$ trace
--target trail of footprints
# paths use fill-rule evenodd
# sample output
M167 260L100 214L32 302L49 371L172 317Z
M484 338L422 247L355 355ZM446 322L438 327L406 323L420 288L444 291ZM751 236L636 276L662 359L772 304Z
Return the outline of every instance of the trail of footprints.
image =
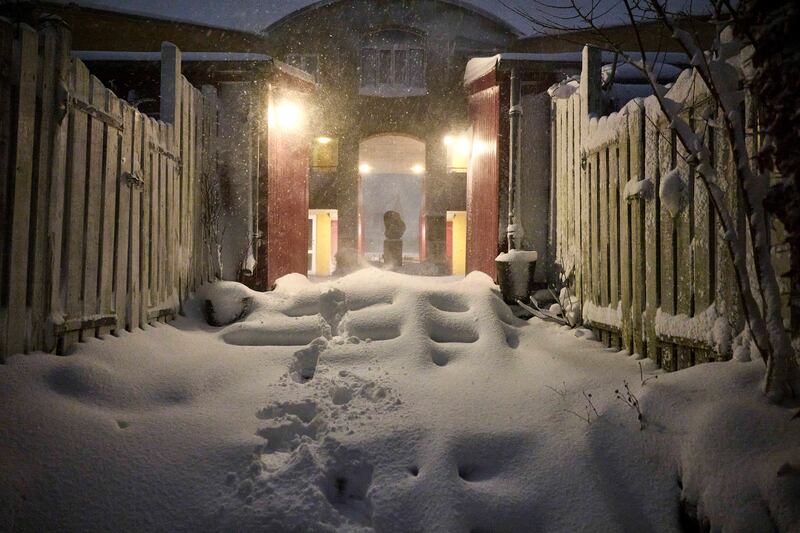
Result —
M509 309L497 298L488 299L489 309L481 314L471 307L467 298L457 294L433 291L401 294L399 298L415 298L413 302L397 302L389 295L348 298L341 290L331 288L321 292L318 308L303 300L301 309L290 308L282 313L288 318L306 317L316 310L323 321L322 335L295 352L287 372L278 383L278 387L302 386L297 390L305 399L276 403L258 411L255 416L263 423L256 433L265 440L255 451L245 472L241 476L231 472L226 481L236 496L249 504L271 493L270 479L290 474L295 468L302 477L301 465L310 459L322 473L321 491L332 506L362 525L371 524L371 509L367 489L371 485L372 468L356 450L347 450L337 442L336 434L351 434L388 410L398 409L402 402L390 388L375 380L367 380L347 370L336 371L320 363L330 351L330 358L363 350L365 357L370 357L369 343L391 341L405 334L421 336L432 365L443 367L469 350L484 337L498 336L513 349L517 343L516 321ZM458 463L457 476L466 482L481 480L485 474L471 461ZM420 468L413 464L407 474L417 478Z

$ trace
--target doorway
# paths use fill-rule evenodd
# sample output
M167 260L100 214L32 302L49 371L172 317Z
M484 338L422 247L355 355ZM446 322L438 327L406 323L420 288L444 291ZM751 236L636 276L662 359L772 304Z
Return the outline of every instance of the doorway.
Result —
M363 140L359 146L359 253L369 261L378 262L382 261L384 238L384 214L388 211L398 212L406 228L402 237L404 261L418 262L420 258L420 220L423 214L426 147L424 142L410 136L394 134L380 134Z

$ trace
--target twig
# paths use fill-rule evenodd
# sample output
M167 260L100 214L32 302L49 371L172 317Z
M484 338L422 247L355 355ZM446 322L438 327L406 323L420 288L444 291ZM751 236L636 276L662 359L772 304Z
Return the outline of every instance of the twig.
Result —
M643 373L643 367L641 361L637 364L639 365L640 375L641 385L642 387L649 381L653 379L658 379L658 375L651 375L646 378L644 378Z
M624 403L629 407L635 409L637 413L637 419L640 424L640 430L644 430L644 420L638 399L630 389L628 382L624 380L624 392L621 392L619 389L615 390L616 398Z

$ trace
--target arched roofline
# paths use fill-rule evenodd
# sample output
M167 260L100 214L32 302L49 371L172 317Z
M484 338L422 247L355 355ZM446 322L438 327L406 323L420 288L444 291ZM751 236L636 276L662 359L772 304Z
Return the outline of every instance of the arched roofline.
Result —
M478 15L499 25L517 37L521 37L525 34L514 27L511 23L484 9L463 0L433 0L452 5L461 9ZM293 20L307 13L316 9L344 1L344 0L320 0L296 10L282 17L262 30L262 33L268 34L273 31L278 29Z

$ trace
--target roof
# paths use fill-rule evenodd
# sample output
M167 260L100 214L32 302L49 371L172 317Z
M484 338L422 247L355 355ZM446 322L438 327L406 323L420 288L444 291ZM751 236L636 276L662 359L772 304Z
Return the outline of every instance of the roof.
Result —
M464 85L469 85L495 69L503 69L503 65L516 66L526 63L534 64L539 63L562 64L571 64L580 65L582 61L582 52L560 52L558 53L503 53L488 57L478 57L469 60L465 69L464 78ZM645 56L649 62L654 60L682 65L688 64L688 57L683 53L646 52ZM602 51L600 60L605 63L613 62L615 58L613 52ZM640 58L641 54L637 52L627 52L634 61Z
M494 13L480 6L476 1L458 0L432 0L452 5L457 7L474 13L494 22L499 25L507 29L517 36L521 36L525 33L519 23L515 24L506 18L502 18ZM343 1L345 0L318 0L310 4L295 10L289 13L267 26L263 31L267 33L280 27L292 20L314 10Z

